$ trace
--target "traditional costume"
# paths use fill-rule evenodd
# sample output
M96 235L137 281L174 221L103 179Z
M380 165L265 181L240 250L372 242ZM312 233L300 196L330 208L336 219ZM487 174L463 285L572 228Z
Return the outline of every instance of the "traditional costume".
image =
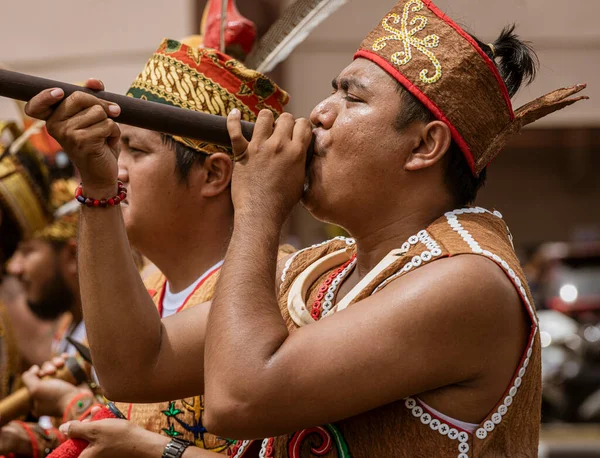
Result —
M33 233L31 238L43 240L49 242L65 242L77 239L78 225L78 203L73 201L73 195L77 186L76 181L63 179L52 182L49 207L53 215L52 219ZM67 408L62 418L52 419L44 417L37 423L17 422L26 431L34 450L33 456L44 457L64 441L65 437L58 431L57 426L66 421L78 419L88 413L93 405L97 405L97 400L93 392L83 392L74 398ZM82 321L75 323L70 313L66 313L59 319L52 345L52 353L57 356L63 353L78 357L80 365L84 367L87 363L77 355L76 350L68 341L66 337L71 337L80 342L86 342L85 326Z
M356 265L356 248L354 240L340 237L298 252L287 261L281 279L279 306L290 332L324 318L384 289L392 282L423 266L447 257L465 254L482 256L494 262L508 278L519 295L530 322L530 333L520 361L511 381L495 406L479 424L470 424L449 417L425 404L417 394L334 424L318 426L284 436L256 441L238 441L232 449L232 457L253 456L281 458L329 457L480 457L537 456L540 420L541 388L540 343L537 318L530 291L512 244L512 237L500 214L477 207L468 207L446 213L414 235L387 256L340 301L336 296L338 288ZM494 63L472 38L428 0L401 0L365 39L354 57L368 59L390 74L450 128L453 139L462 151L474 175L478 175L500 151L508 139L523 126L580 99L567 97L580 91L584 86L558 90L513 111L507 89Z
M42 159L26 140L19 128L13 123L0 123L0 134L11 133L13 140L9 145L0 144L0 209L2 213L2 224L8 226L7 220L15 223L10 227L17 233L3 234L2 243L3 254L8 258L12 255L19 241L31 237L46 226L51 218L51 210L49 202L50 189L48 173ZM20 374L23 370L20 354L11 332L7 312L0 302L0 398L7 396L16 388L20 380ZM35 456L45 456L43 452L48 451L62 440L62 435L55 429L44 429L36 424L19 422L30 438L35 449Z
M30 236L47 223L49 217L48 206L49 183L47 170L40 157L27 142L18 142L23 133L14 122L0 122L0 253L5 261L12 255L19 241ZM19 352L12 332L8 312L0 301L0 400L11 393L19 379L19 375L23 369Z
M222 452L227 450L231 442L217 437L207 433L202 421L203 411L203 400L200 395L192 398L153 404L137 404L117 403L117 407L122 411L129 420L147 430L172 437L177 437L188 441L199 447L216 452ZM181 304L174 312L177 313L194 306L212 300L222 263L219 263L211 268L194 283L192 292L185 297ZM145 283L161 316L165 318L164 298L169 286L166 278L162 273L158 272L147 279Z
M244 120L255 121L260 109L270 109L277 118L282 112L289 99L287 93L280 89L272 80L260 73L245 67L242 63L215 49L201 48L166 38L161 44L132 85L127 94L129 96L222 116L226 116L234 108L240 109ZM134 404L118 403L117 407L133 422L150 431L190 441L198 447L217 452L226 452L232 441L208 434L202 423L203 401L201 395L191 398L155 404ZM187 289L178 294L170 293L168 282L164 275L158 272L148 278L145 283L162 317L184 310L212 299L222 262L211 268ZM209 155L218 152L232 154L229 148L174 136L175 140L203 154ZM291 253L290 249L282 248L281 254Z

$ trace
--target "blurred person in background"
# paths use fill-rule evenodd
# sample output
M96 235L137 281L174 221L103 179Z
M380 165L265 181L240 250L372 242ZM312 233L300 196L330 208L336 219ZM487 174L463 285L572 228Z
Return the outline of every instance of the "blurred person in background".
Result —
M50 202L51 192L48 171L41 156L27 141L27 132L23 132L14 122L0 122L0 208L0 256L2 268L0 274L0 399L8 396L22 385L21 374L25 369L33 364L40 364L50 358L52 351L52 341L59 324L57 318L40 317L31 309L21 284L14 276L6 275L6 262L13 255L19 244L30 239L37 232L44 229L50 219ZM26 431L17 425L12 424L0 430L0 453L12 450L19 450L19 444L29 440Z
M80 342L86 342L77 275L77 244L78 206L73 204L73 194L77 185L74 180L61 180L52 182L50 207L54 215L53 220L38 230L28 239L21 241L17 249L7 264L7 272L21 284L29 308L39 320L58 323L46 360L63 354L76 355L76 349L67 341L68 336ZM29 390L33 401L32 416L37 417L51 416L61 420L78 418L96 402L91 390L74 386L61 380L40 380L40 366L35 365L22 375L22 381ZM20 456L44 456L65 440L56 428L60 421L53 425L49 418L38 422L13 421L0 430L0 453L16 453Z
M55 217L51 223L35 233L30 239L22 241L14 254L7 264L7 272L21 282L29 307L38 318L45 320L55 320L68 313L68 319L63 320L63 329L58 330L52 350L56 356L66 352L75 355L76 349L66 341L66 336L70 336L79 341L85 340L85 328L83 322L77 274L77 236L78 218L77 207L73 205L73 209L67 209L64 214ZM53 181L51 204L54 214L66 204L72 203L74 192L77 186L75 180L60 180Z
M55 324L38 319L29 309L18 281L6 275L6 262L12 256L20 241L29 237L47 223L49 216L48 204L50 192L48 173L41 157L27 142L21 142L23 131L13 122L0 121L0 400L11 393L19 383L19 374L32 364L44 362L50 355L50 346Z
M13 421L0 430L0 453L16 453L20 456L46 456L66 439L56 428L60 423L85 416L98 401L94 392L85 385L75 386L59 379L41 379L45 375L52 375L68 356L76 356L76 348L66 339L71 338L79 342L87 343L85 328L82 315L81 302L77 273L77 234L79 205L73 198L78 183L72 180L57 179L52 183L51 208L54 213L54 220L33 234L32 238L22 241L7 264L7 270L11 277L18 280L25 295L27 307L41 321L55 323L52 342L48 342L47 357L22 374L22 382L29 390L32 400L31 416L40 418L39 422ZM140 255L133 253L137 266L142 267Z

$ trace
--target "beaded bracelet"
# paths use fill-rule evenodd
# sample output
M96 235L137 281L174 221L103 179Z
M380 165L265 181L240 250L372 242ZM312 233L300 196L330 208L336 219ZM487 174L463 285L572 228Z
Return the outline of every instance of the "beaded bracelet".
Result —
M89 207L104 207L115 206L119 205L122 201L126 199L127 195L127 190L122 182L119 180L117 182L118 188L117 194L113 197L108 199L94 199L87 197L83 196L83 188L81 183L78 187L75 192L75 197L78 202Z

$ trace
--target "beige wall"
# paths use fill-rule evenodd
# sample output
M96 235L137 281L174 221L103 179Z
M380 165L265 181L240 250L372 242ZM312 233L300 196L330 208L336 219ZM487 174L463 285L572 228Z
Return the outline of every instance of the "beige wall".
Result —
M65 0L22 2L2 0L0 19L0 62L14 70L71 82L83 81L89 77L101 78L109 90L116 92L124 92L142 68L146 60L164 37L180 38L191 33L195 19L192 14L194 0L103 0L99 1L83 0ZM0 98L0 118L14 117L17 113L12 102Z

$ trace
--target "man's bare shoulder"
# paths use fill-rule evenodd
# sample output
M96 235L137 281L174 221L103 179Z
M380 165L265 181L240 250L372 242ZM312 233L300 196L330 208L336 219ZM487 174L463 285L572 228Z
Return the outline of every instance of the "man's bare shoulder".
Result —
M379 293L369 298L380 305L392 307L391 317L396 317L399 323L409 316L414 326L422 328L423 333L416 334L431 336L451 342L457 346L457 350L471 352L475 359L498 346L515 345L515 351L520 349L527 327L525 309L515 288L500 267L492 261L478 255L462 255L454 257L445 258L421 267L391 283Z
M482 256L466 254L438 260L413 271L394 281L386 288L397 293L401 291L403 296L410 294L431 296L439 295L445 304L452 305L464 312L477 312L482 311L491 312L493 308L497 307L501 309L508 304L516 304L520 306L520 298L513 284L501 268L492 261Z

